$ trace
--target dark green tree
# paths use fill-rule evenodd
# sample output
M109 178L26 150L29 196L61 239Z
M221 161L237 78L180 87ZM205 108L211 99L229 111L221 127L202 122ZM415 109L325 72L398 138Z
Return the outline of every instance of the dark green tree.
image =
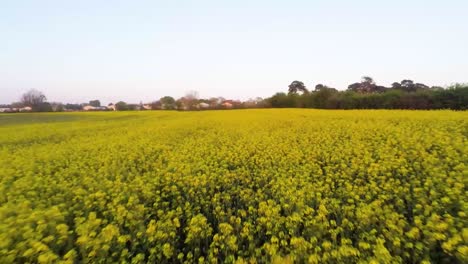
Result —
M100 107L101 105L100 101L98 100L91 100L90 102L89 100L89 105L93 106L94 107Z
M295 94L299 92L306 93L308 93L308 91L306 87L303 82L295 80L287 87L289 87L288 92L290 94Z
M173 97L169 96L165 96L161 98L160 99L159 101L162 109L168 109L173 110L171 109L176 109L176 101Z
M124 111L129 110L129 108L128 104L122 101L120 101L116 103L115 106L117 111Z

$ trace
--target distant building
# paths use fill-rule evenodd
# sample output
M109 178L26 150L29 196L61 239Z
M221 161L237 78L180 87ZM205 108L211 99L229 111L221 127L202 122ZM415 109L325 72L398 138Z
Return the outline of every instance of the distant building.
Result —
M26 106L27 107L20 108L19 111L22 112L31 112L32 111L32 107Z
M206 109L210 107L210 104L202 102L198 104L198 108L201 109Z
M96 107L89 105L87 105L83 107L83 110L86 111L91 111L95 110Z
M1 107L0 109L0 113L7 113L24 112L28 112L32 111L32 108L30 107L19 108L9 107Z
M0 113L7 113L12 111L12 109L10 108L0 108Z
M232 108L234 104L233 104L232 100L228 100L224 101L221 105L226 108Z
M86 111L104 111L109 110L108 107L104 106L94 107L96 106L87 105L83 107L83 110Z
M115 111L118 109L116 107L115 104L111 103L107 106L108 110Z

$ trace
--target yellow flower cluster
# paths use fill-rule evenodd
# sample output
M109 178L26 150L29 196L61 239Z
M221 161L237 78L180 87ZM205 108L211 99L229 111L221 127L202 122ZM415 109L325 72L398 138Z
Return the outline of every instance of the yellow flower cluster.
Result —
M0 115L0 263L468 263L468 113L447 111L341 111L285 109L179 112L55 113L48 114Z

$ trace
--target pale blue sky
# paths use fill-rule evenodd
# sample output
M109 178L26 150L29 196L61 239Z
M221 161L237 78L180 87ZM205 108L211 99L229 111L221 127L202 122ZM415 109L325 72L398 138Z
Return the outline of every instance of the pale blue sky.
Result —
M123 100L130 102L151 101L166 95L179 97L191 90L197 90L201 97L222 96L229 98L246 99L252 97L267 97L278 91L285 91L292 80L302 80L310 89L320 82L343 90L363 75L371 75L379 84L386 85L408 78L431 85L447 85L453 82L468 82L468 0L421 1L411 0L374 1L366 0L341 1L335 0L284 1L264 0L209 1L151 0L104 1L96 0L0 0L0 103L16 102L24 91L33 88L43 91L50 101L81 102L98 99L105 103Z

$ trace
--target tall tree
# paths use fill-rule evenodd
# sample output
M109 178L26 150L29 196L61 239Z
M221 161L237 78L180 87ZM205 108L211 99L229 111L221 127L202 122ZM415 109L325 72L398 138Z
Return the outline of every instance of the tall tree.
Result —
M323 90L329 90L338 91L335 88L329 87L326 85L321 84L317 84L315 87L315 91L314 89L315 92L319 92Z
M360 91L361 83L352 83L354 84L350 84L348 87L348 90L356 92L359 92Z
M288 90L289 94L294 94L299 92L299 91L303 93L308 93L308 91L306 87L303 82L295 80L288 86L289 88Z
M392 88L395 89L401 89L401 84L399 82L395 82L393 83L392 84Z
M41 92L37 90L33 89L32 89L27 92L23 94L20 100L23 105L31 107L33 111L37 111L41 109L42 103L43 105L46 101L46 96Z
M362 92L367 93L371 93L376 91L375 86L376 88L376 85L373 79L374 78L372 78L368 76L363 76L361 79L361 84L360 88Z
M361 78L361 82L364 83L375 84L375 83L372 77L368 76L364 76Z
M421 83L416 83L412 80L406 79L404 80L402 80L400 84L396 83L392 84L393 88L399 89L408 92L414 92L418 90L425 90L429 89L429 86L426 85Z
M414 82L411 80L406 79L401 81L401 87L404 91L411 92L412 92L416 90Z
M315 90L313 90L317 92L322 90L326 88L326 86L322 84L318 84L315 86Z
M381 86L377 86L372 78L368 76L364 76L361 78L361 82L357 83L354 83L348 86L348 90L360 93L368 93L381 92L385 90L385 87Z
M176 101L173 97L169 96L165 96L161 98L160 98L159 102L160 102L162 110L163 109L169 109L171 110L176 108Z

